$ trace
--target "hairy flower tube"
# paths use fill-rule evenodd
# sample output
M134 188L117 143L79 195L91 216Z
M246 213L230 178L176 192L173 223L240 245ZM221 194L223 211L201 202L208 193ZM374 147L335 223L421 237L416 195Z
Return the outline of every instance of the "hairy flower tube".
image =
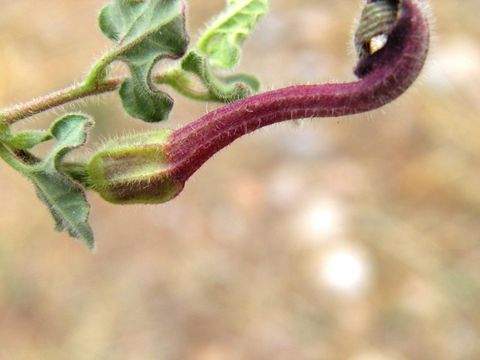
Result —
M116 203L158 203L170 200L180 193L189 177L204 163L217 152L242 136L265 126L288 120L318 117L335 117L366 112L380 107L392 101L402 94L417 78L424 64L429 46L429 26L422 0L369 0L366 5L369 9L362 14L356 37L356 47L359 54L359 60L354 71L360 80L348 83L293 86L256 95L222 107L175 131L165 130L158 132L135 135L109 143L93 157L88 166L89 183L106 200Z

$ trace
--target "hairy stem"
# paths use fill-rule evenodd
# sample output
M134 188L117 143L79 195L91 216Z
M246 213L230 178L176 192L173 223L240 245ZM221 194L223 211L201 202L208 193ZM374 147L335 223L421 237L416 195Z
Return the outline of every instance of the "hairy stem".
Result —
M55 92L5 109L0 111L0 120L7 124L11 124L27 118L52 109L78 100L92 96L99 95L117 90L125 79L124 77L99 81L95 80L97 75L87 77L84 83L73 85L69 87ZM195 100L206 101L218 101L205 92L199 92L188 86L183 78L174 78L180 74L170 73L154 75L153 80L156 85L168 85L184 96Z
M106 80L93 87L88 87L83 84L78 85L74 85L68 88L60 90L51 94L8 108L0 112L0 120L8 124L12 124L16 122L59 106L87 97L94 95L99 95L108 92L116 90L122 82L122 79L114 79L110 80Z
M24 175L28 173L30 169L27 165L10 151L4 144L0 143L0 158L1 158L9 165L14 169Z
M425 61L429 45L429 30L426 16L417 0L401 0L397 22L388 37L388 43L379 51L360 59L354 72L361 80L349 83L294 86L264 93L230 104L209 113L199 119L172 133L165 147L166 156L170 165L170 176L182 185L201 165L217 152L240 137L265 126L288 120L318 117L335 117L369 111L389 103L403 93L419 75Z
M155 76L154 80L156 84L165 84L170 86L180 94L186 97L194 100L203 101L214 101L211 95L207 92L203 92L196 90L189 79L183 74L181 70L177 69L172 69L164 74L160 74Z

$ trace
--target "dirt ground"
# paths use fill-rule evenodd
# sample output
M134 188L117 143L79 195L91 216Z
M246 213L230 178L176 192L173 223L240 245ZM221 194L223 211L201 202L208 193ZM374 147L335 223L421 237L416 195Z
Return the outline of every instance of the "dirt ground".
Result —
M351 359L355 360L452 359L480 359L480 33L478 0L433 0L432 5L433 47L421 79L399 100L379 111L341 119L316 119L278 125L252 134L219 153L188 182L182 196L167 204L155 206L114 206L90 193L92 205L91 223L96 234L97 249L94 255L64 233L55 233L50 215L36 197L32 186L2 163L0 169L0 360L49 359L90 360L94 359L283 360ZM96 15L106 0L0 0L0 107L45 94L80 80L90 64L110 45L97 28ZM361 5L359 0L271 0L272 8L246 46L240 70L258 74L265 90L293 84L351 80L355 59L351 42L352 23ZM93 115L97 123L87 152L109 137L158 126L176 128L217 107L176 97L177 104L168 123L147 126L124 115L116 94L80 103L80 110ZM190 0L189 27L194 40L205 21L223 7L223 1ZM43 128L62 112L53 111L20 124L20 128Z

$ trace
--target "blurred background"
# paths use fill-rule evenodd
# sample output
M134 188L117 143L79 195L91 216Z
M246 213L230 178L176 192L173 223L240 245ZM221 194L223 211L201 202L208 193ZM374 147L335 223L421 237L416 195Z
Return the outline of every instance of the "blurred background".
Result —
M368 114L338 119L321 119L276 125L240 140L211 160L190 180L180 198L160 206L114 206L90 193L92 205L91 223L97 236L97 251L92 255L79 243L53 230L53 221L28 182L4 164L0 164L0 359L186 359L190 360L307 359L399 360L404 359L480 359L480 118L480 2L476 0L436 0L432 1L433 49L421 78L406 95L383 109ZM97 29L96 16L106 0L0 0L0 107L37 97L80 80L90 64L110 45ZM272 0L272 9L247 44L240 70L258 74L266 90L301 83L351 80L355 58L351 45L352 21L359 13L359 0ZM80 109L94 116L97 122L88 147L91 151L106 138L153 127L128 118L122 111L118 97L112 94L66 108ZM178 102L169 121L158 126L177 127L192 121L218 105L191 102L175 95ZM194 40L203 23L223 7L223 1L190 0L189 28ZM20 123L19 128L43 128L64 110L57 110Z

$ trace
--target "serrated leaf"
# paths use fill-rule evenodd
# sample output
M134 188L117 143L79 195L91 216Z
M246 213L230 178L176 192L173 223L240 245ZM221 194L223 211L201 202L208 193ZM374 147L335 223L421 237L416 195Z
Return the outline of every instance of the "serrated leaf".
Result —
M228 69L234 68L239 62L241 55L241 46L248 35L256 25L261 17L267 12L269 7L268 0L227 0L227 7L211 24L206 30L200 38L197 46L201 53L207 57L213 66Z
M123 83L120 92L125 110L132 116L148 122L156 122L167 119L173 105L173 101L169 95L156 89L151 78L152 67L160 60L165 58L176 59L183 56L189 43L185 28L184 3L179 0L113 0L100 12L99 24L102 31L106 36L117 43L114 57L127 63L131 72L131 77Z
M49 132L41 130L30 130L26 131L10 133L0 140L12 148L20 150L26 150L30 149L43 142L50 140L52 136Z
M59 165L63 158L69 151L82 145L86 142L88 128L94 123L89 117L78 114L70 114L61 118L51 127L50 132L57 141L44 160L32 166L28 176L36 187L38 196L48 207L56 222L56 227L58 231L67 230L71 236L84 242L91 250L94 246L94 240L92 231L88 223L90 208L82 187L59 170Z
M186 71L196 74L208 91L212 100L227 102L234 101L248 96L255 92L257 92L259 88L259 82L254 76L243 74L238 74L222 77L215 74L211 68L208 59L192 49L182 61L182 68Z

